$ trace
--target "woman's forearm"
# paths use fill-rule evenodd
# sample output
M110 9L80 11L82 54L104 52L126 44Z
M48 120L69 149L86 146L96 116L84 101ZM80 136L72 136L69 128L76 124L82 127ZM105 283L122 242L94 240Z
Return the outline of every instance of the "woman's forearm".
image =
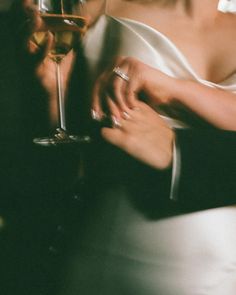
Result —
M177 102L182 104L211 124L218 128L229 130L236 130L236 94L220 89L216 88L212 88L208 86L192 81L182 80L176 79L170 87L171 89L173 100Z
M174 107L176 103L184 106L200 117L214 126L221 129L232 130L236 130L236 94L221 89L208 86L196 81L184 80L171 77L160 71L143 63L136 59L129 57L121 57L116 65L124 74L130 78L129 83L120 76L109 70L104 72L98 80L94 91L92 107L97 113L102 113L102 106L101 97L107 97L107 93L111 93L112 100L118 108L112 108L111 112L114 116L123 117L118 111L129 111L129 107L135 107L137 102L140 97L147 99L150 104L159 105L164 105L168 107Z

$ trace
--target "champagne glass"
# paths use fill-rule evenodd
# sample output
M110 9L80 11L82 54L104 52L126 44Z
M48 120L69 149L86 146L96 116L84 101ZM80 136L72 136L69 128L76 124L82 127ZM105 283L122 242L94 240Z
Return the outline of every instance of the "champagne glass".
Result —
M51 60L55 63L55 71L57 86L58 117L58 126L51 137L36 138L32 141L37 144L46 146L73 143L85 143L90 142L90 136L81 136L70 134L66 128L64 93L61 76L61 70L60 66L63 59L73 48L76 43L78 38L85 33L87 27L86 8L86 0L34 0L35 4L45 24L45 30L35 32L32 37L32 41L39 47L44 43L47 37L47 33L46 30L49 30L54 36L53 44L48 55Z

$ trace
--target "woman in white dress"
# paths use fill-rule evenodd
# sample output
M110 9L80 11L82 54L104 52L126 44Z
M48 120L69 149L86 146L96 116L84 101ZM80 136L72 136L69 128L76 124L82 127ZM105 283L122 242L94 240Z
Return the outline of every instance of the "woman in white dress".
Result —
M213 126L226 129L235 129L236 56L234 36L236 17L231 14L224 14L217 11L218 1L194 1L119 1L116 8L112 9L114 2L110 2L110 16L102 17L89 33L85 42L85 53L90 63L91 75L99 71L96 66L110 65L113 61L114 56L124 56L112 64L123 72L112 72L112 67L99 79L94 93L93 116L97 119L101 119L104 113L100 102L106 99L113 115L114 124L119 128L103 128L102 133L104 138L147 164L150 154L155 154L153 141L144 153L139 141L155 138L154 134L145 134L144 122L153 114L147 111L136 101L141 91L164 117L171 106L171 111L178 104L176 117L185 120L166 119L174 128L192 126L196 128ZM167 192L163 179L152 171L125 160L125 156L114 149L109 155L109 147L100 152L98 144L92 164L100 173L93 172L95 191L87 207L84 225L86 234L80 236L82 248L75 262L74 283L65 294L112 294L169 295L222 294L233 295L236 291L236 241L235 237L236 215L235 207L219 208L180 215L181 209L169 204L162 204ZM158 182L159 188L153 198L150 186L157 186ZM98 45L100 40L104 40L105 46L102 50ZM152 156L150 165L155 166L155 160ZM159 108L165 104L169 108ZM134 166L133 170L129 168L129 164ZM132 108L138 106L139 110Z
M166 176L174 172L169 169L161 173L150 167L137 162L118 149L99 141L91 147L90 161L88 169L89 183L89 193L84 202L77 233L78 244L77 253L71 256L68 278L62 295L128 295L132 294L143 295L219 295L223 294L234 295L236 288L236 240L235 236L236 214L235 207L219 208L191 213L178 206L178 202L173 202L177 187L166 180ZM156 136L142 128L145 122L153 120L155 129L155 120L160 120L151 109L138 102L136 96L127 96L126 88L136 81L137 88L132 88L135 94L141 90L167 122L175 128L191 126L217 127L235 129L234 122L230 119L235 115L234 104L236 85L236 47L234 35L236 22L234 15L217 13L217 0L166 1L113 1L108 2L109 16L102 16L89 31L84 41L85 53L88 60L91 80L95 80L105 67L112 65L120 68L121 72L111 70L105 73L95 88L93 105L93 117L100 119L104 114L100 102L105 97L111 110L114 125L120 128L103 128L102 133L104 138L140 160L155 167L154 144L151 140L144 154L142 142L138 145L141 135L155 140ZM177 116L174 106L169 107L168 99L174 95L163 95L158 92L166 79L172 91L174 77L188 82L190 87L184 86L187 94L184 101L178 101ZM145 73L149 73L150 84L145 88L141 83L145 77ZM132 117L140 123L141 131L131 124ZM133 58L124 58L114 61L115 56L127 56ZM209 104L214 110L214 117L209 111ZM157 82L158 88L153 87L153 81ZM131 136L137 141L128 141ZM203 105L207 101L207 110ZM126 130L124 124L130 124ZM194 105L195 100L201 105ZM181 99L183 95L174 97Z

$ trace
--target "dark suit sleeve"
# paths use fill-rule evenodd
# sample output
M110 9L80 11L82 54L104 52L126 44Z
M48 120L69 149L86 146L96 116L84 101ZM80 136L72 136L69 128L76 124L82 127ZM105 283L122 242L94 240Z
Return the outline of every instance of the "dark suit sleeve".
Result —
M180 152L181 164L180 174L177 193L177 201L182 207L197 209L202 209L228 205L232 204L236 204L236 132L209 130L176 130L178 147Z

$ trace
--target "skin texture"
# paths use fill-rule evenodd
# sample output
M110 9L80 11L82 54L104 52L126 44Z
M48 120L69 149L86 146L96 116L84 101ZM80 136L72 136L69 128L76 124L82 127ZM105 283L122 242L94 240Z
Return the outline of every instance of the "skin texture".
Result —
M169 167L172 162L172 150L174 138L174 133L156 113L156 112L147 105L141 102L138 102L135 108L129 109L129 111L124 113L118 122L120 123L113 128L102 128L102 135L104 139L120 148L135 158L156 169L164 169Z
M236 124L235 120L236 110L236 95L233 93L203 85L197 82L193 81L174 78L167 75L158 70L148 66L136 59L128 57L121 57L116 61L115 66L119 68L131 79L127 82L118 75L110 70L103 73L97 81L94 90L92 109L97 113L97 117L102 118L104 115L103 105L106 100L109 111L118 119L121 117L122 111L127 111L131 108L136 106L137 102L141 97L145 97L146 102L151 106L164 106L174 110L178 106L182 106L188 109L210 124L218 128L229 130L236 130Z
M130 82L125 81L109 69L99 77L94 89L92 103L92 110L96 118L101 120L105 112L113 119L115 129L102 128L101 135L109 142L116 145L138 159L159 169L163 169L170 165L172 157L172 145L174 137L173 132L158 115L154 113L151 107L140 105L139 99L144 97L146 102L152 106L153 104L171 106L177 103L186 107L211 124L219 128L236 130L234 119L236 111L235 98L233 94L203 86L191 81L185 81L172 78L132 58L126 57L118 57L115 66L119 66L130 78ZM174 1L152 1L145 3L138 1L120 1L107 1L106 12L115 16L132 18L151 26L166 35L184 54L196 73L204 79L215 82L222 81L236 70L236 45L234 28L236 24L235 16L225 15L216 11L217 1L208 0ZM28 44L27 49L28 54L34 57L36 73L49 96L52 125L56 118L55 79L52 62L46 56L52 41L52 36L48 33L48 40L41 49L32 46L30 39L32 32L43 27L42 21L29 0L17 1L18 8L14 12L20 13L23 26L24 39L23 45ZM91 26L104 9L104 1L89 0L88 4ZM64 80L64 88L66 89L69 79L74 59L74 53L70 52L61 64ZM133 116L132 121L137 120L136 124L128 124L130 128L124 127L131 112ZM153 141L140 140L146 136L149 127L151 131ZM159 157L165 159L160 162L153 151L157 149L159 153ZM175 26L173 31L173 25L171 19L175 19ZM138 116L133 110L138 107ZM146 150L153 150L148 155L148 160ZM105 103L106 110L102 109ZM146 120L142 117L145 113ZM122 144L125 138L126 144ZM221 42L218 42L220 36Z
M13 19L17 19L19 24L18 28L21 28L15 33L19 36L20 50L23 54L25 59L30 61L35 70L35 74L40 81L42 86L48 94L48 99L49 103L51 126L56 125L58 116L57 113L57 98L56 94L57 92L55 74L55 64L47 55L53 43L53 36L48 30L47 35L47 40L43 43L39 49L31 40L33 32L42 30L47 31L45 25L36 8L33 4L33 0L20 0L14 2L10 12ZM76 54L74 51L70 51L65 57L60 64L62 74L62 87L66 92L69 83ZM89 21L88 25L92 26L97 19L104 11L105 0L87 0L86 11ZM79 41L79 35L78 37L78 43Z
M234 30L236 23L236 17L232 14L225 14L217 11L218 0L197 1L193 0L185 1L181 0L167 1L158 0L147 2L134 0L130 1L118 0L113 2L109 0L109 8L108 13L115 16L134 19L150 26L162 33L169 38L184 55L195 72L200 78L217 83L223 81L235 72L236 68L236 42L234 36ZM175 19L175 26L173 27L172 19Z
M147 105L138 101L135 109L129 109L128 117L119 118L119 121L122 121L118 128L102 128L101 133L105 140L118 146L134 157L156 168L163 169L171 166L172 156L172 147L174 136L173 132L169 129L161 118ZM21 21L23 28L22 35L24 33L22 46L27 46L25 54L29 57L34 58L35 73L40 81L43 88L47 91L50 104L51 118L52 125L56 122L57 116L56 89L54 63L46 56L53 41L53 37L49 32L47 40L42 48L37 48L30 40L32 32L39 30L45 30L44 25L37 11L29 0L19 1L13 9L13 14L19 14L21 10ZM63 82L64 88L66 89L70 76L75 56L74 52L70 52L63 60L61 64L64 79ZM88 10L93 12L90 19L91 26L103 9L103 1L98 1L92 0L88 2ZM155 125L159 126L157 137L156 135ZM146 116L152 118L150 122L146 120ZM147 147L150 153L146 153ZM153 155L153 157L147 157L147 155ZM139 80L142 81L142 76ZM158 152L156 154L156 148Z
M142 1L117 1L113 4L109 2L109 13L114 16L134 19L150 26L167 36L186 57L189 63L200 78L217 83L223 81L236 71L236 50L236 44L234 36L234 30L236 23L236 19L234 15L219 13L216 8L218 1L198 1L194 0L188 1L161 1L155 0L147 3ZM130 78L128 82L109 69L100 76L95 86L93 95L92 108L96 118L100 120L110 112L115 126L119 125L123 126L122 122L124 115L137 106L139 100L144 98L149 105L159 105L171 108L181 106L195 113L199 118L220 129L236 130L235 116L236 112L236 94L208 87L194 81L172 78L159 71L152 68L133 58L127 57L118 57L113 67L119 67L123 73ZM124 148L118 138L124 137L126 131L121 128L119 132L105 132L105 139L137 157L132 150L131 144L126 143ZM146 120L152 129L153 137L157 136L161 132L163 138L168 136L159 123L153 124L154 118L146 109ZM149 161L145 160L147 164L157 163L151 152ZM171 154L170 145L165 145L166 150ZM130 124L129 135L134 134ZM143 160L144 155L139 154L139 159ZM154 164L155 168L160 168L159 164ZM175 26L173 27L172 19L175 19ZM146 151L150 149L150 145L147 144ZM158 149L158 139L155 143ZM139 144L146 145L145 141Z

